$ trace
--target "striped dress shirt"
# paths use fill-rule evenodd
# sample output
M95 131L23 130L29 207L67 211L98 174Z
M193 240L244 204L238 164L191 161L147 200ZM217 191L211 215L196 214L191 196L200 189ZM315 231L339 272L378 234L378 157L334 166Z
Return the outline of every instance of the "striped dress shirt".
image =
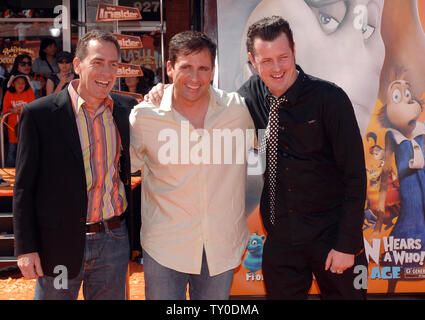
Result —
M104 102L99 108L95 109L91 106L77 93L76 88L78 87L79 79L72 81L68 87L73 107L80 140L84 163L87 188L88 202L87 223L92 223L107 220L124 212L127 206L124 186L119 176L119 161L121 145L121 139L112 115L113 107L113 101L110 97L106 98Z

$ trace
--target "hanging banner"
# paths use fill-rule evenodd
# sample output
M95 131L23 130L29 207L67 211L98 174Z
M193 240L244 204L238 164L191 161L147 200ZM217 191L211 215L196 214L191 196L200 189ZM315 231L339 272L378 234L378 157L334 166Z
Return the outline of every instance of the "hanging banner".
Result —
M120 34L113 34L117 40L122 50L135 49L139 49L143 48L143 44L141 39L137 36L132 36Z
M143 72L140 66L138 65L122 63L119 63L117 74L117 77L139 77L143 76Z
M265 16L280 15L289 22L294 35L296 60L306 73L335 83L345 91L351 100L363 138L368 181L367 200L364 211L365 217L363 229L365 249L368 260L368 293L410 293L425 292L425 131L423 106L425 102L425 33L425 0L217 0L217 19L219 80L218 85L222 90L235 91L253 74L248 61L245 43L248 26ZM261 259L249 245L244 259L235 276L231 293L235 295L264 295L264 286L257 284L262 281L261 269L257 269ZM262 230L251 221L251 247L253 241L258 246L268 240ZM260 219L257 208L248 213L248 220ZM318 293L317 284L313 284L310 293Z
M138 102L139 103L143 101L144 99L143 95L141 94L125 91L113 90L111 91L118 94L120 94L128 96L135 98Z
M143 16L143 20L146 21L160 21L160 0L119 0L119 5L138 8ZM165 9L166 4L165 0L163 4L163 5Z
M137 64L148 69L155 70L161 66L159 62L160 58L160 53L155 50L154 41L154 37L144 34L141 41L143 44L143 48L139 49L129 49L125 48L121 53L122 60L132 64Z
M138 8L131 7L119 6L101 3L99 3L97 9L96 20L97 22L114 21L137 20L143 19Z

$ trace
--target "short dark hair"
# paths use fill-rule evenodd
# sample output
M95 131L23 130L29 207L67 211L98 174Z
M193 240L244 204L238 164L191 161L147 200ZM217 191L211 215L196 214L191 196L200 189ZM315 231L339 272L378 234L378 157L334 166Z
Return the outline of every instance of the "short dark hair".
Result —
M204 49L208 49L211 55L212 65L214 65L215 61L217 45L204 33L197 31L184 31L177 34L172 37L169 43L169 60L174 67L176 61L179 54L188 55L192 53L198 52Z
M247 50L250 53L254 56L255 55L254 48L254 42L256 38L266 41L273 41L283 33L287 36L292 52L294 49L294 45L293 34L288 22L280 16L273 16L269 17L266 17L254 23L248 28L246 44Z
M74 56L73 54L67 51L62 51L58 53L56 58L57 62L58 63L63 62L72 63Z
M81 60L85 60L84 59L87 55L87 49L88 45L91 40L106 41L112 42L115 46L117 50L118 55L120 58L121 53L120 46L117 40L111 33L100 30L94 29L85 34L81 39L79 39L76 50L75 56Z

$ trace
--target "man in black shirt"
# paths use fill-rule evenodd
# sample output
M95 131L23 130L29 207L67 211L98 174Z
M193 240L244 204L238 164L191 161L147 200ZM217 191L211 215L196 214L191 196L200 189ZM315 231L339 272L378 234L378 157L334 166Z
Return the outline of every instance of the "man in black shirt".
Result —
M295 62L295 46L289 24L280 17L274 16L260 20L249 27L247 41L248 58L258 74L253 76L237 91L244 97L257 129L266 129L267 145L265 180L260 206L263 222L268 233L263 255L263 271L268 299L305 299L312 282L312 274L314 274L324 299L365 299L365 290L354 288L354 265L367 265L363 247L362 227L366 190L366 175L362 140L350 100L342 89L333 84L306 74ZM277 134L276 143L277 157L272 158L273 133ZM276 104L276 125L272 124L271 104ZM282 100L277 107L277 97Z

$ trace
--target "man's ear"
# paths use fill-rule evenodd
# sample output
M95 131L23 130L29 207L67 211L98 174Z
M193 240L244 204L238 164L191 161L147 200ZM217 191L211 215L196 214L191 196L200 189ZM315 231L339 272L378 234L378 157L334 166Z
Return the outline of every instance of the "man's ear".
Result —
M170 79L172 79L173 71L174 69L172 65L171 61L168 60L166 64L167 74Z
M252 65L255 67L255 61L254 56L250 53L252 52L248 52L248 57Z
M212 68L211 76L210 81L213 81L214 80L215 70L215 64Z
M73 60L73 62L74 72L79 75L80 67L81 60L79 58L75 57Z

